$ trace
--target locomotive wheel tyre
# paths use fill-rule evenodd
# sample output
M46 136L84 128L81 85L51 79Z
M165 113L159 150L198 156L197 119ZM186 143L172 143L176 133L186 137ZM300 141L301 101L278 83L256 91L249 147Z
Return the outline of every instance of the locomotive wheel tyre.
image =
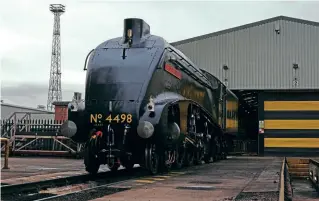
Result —
M203 160L206 164L213 162L212 159L211 155L212 149L211 151L212 146L208 145L207 144L211 142L209 141L206 145L205 143L204 149Z
M185 148L182 146L178 146L177 149L177 154L176 158L175 163L174 162L176 168L179 169L181 169L183 166L185 159Z
M154 175L158 173L159 169L159 164L160 160L158 159L160 159L156 149L156 145L155 144L151 144L148 148L149 155L148 156L148 168L151 174Z
M100 164L96 157L92 154L90 152L88 148L86 148L84 152L85 152L84 155L84 160L85 168L87 172L93 175L97 174L98 171L100 167Z
M214 156L214 160L217 161L221 160L220 159L221 151L220 153L220 148L217 146L216 152Z
M171 170L172 166L172 164L166 164L166 160L167 161L169 157L168 158L168 153L166 150L162 155L161 159L162 169L164 172L169 172Z
M134 162L132 160L126 159L122 161L122 165L124 166L126 170L130 170L129 171L133 169L134 165Z
M217 154L213 156L214 163L215 161L216 163L219 159L219 156Z
M227 154L225 154L224 157L225 160L227 160Z
M108 165L109 169L112 171L117 171L120 166L120 163L116 162L115 161L112 165Z
M123 166L124 166L126 170L132 170L134 166L134 163L132 162L127 162L129 163L124 163Z
M227 158L227 153L224 152L223 157L224 160L228 159Z
M189 150L186 154L185 166L188 166L186 167L190 166L194 164L194 152L191 150Z
M207 164L213 162L213 161L210 156L211 155L205 155L204 158L204 162Z
M201 154L202 150L198 151L195 152L196 156L197 157L193 157L196 158L194 160L194 164L197 165L201 165L202 163L202 158L203 154L202 152Z

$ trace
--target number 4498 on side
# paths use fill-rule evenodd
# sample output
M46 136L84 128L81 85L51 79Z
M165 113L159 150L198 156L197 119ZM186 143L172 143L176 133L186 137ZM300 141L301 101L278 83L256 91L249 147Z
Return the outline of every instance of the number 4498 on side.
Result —
M102 114L91 114L90 117L90 123L96 123L100 124L105 122L105 121L109 123L113 122L120 123L131 123L132 121L132 115L130 114L112 114L114 115L110 114L108 116L104 116L104 118Z

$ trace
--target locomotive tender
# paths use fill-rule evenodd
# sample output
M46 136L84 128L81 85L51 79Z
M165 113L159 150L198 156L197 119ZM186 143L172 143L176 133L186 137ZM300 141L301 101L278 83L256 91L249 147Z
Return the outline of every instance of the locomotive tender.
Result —
M173 166L180 167L207 162L225 158L227 154L227 139L237 134L238 128L237 118L238 104L238 98L215 77L206 71L199 68L188 59L183 53L176 49L160 37L151 35L149 25L141 19L131 18L124 20L124 30L123 37L112 39L102 43L89 53L86 59L84 68L87 72L86 79L85 102L74 101L69 106L69 119L61 126L61 133L77 142L85 143L84 160L87 171L93 174L97 172L101 164L107 164L111 170L117 170L121 164L128 169L132 168L134 164L139 164L155 174L159 171L168 170Z

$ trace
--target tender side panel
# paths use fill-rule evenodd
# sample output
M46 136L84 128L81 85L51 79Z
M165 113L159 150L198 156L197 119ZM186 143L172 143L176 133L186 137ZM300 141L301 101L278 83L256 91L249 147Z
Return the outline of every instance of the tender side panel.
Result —
M293 92L271 93L269 92L264 94L264 155L271 155L302 156L319 155L319 92Z
M236 96L231 92L228 90L227 89L226 104L226 133L233 134L237 134L238 130L238 100Z

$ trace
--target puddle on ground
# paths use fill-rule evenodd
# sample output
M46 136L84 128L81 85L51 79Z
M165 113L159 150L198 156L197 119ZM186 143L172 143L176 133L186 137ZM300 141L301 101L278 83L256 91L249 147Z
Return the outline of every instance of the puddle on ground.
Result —
M36 170L57 170L62 168L55 168L51 167L53 168L48 167L36 166L29 166L27 167L26 168L26 169L30 169L33 170L31 169Z
M178 186L180 187L176 187L176 189L191 190L213 190L216 188L212 186Z

